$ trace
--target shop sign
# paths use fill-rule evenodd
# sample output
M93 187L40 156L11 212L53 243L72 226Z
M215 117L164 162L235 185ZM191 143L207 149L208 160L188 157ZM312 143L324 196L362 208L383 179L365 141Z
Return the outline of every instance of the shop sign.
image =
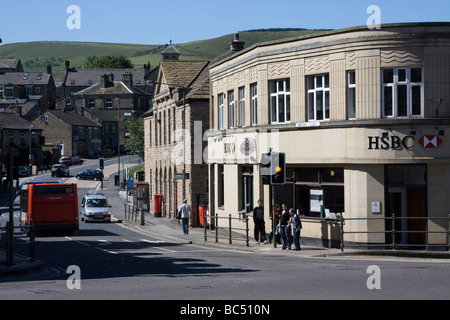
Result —
M425 148L438 148L442 141L437 135L426 135L421 138L420 137L419 143Z
M255 152L256 146L255 142L252 140L247 138L241 143L240 148L240 153L247 156L252 154Z
M414 143L414 136L406 136L402 138L394 135L395 136L368 136L368 150L390 150L388 149L396 150L400 150L403 148L409 150L413 149Z

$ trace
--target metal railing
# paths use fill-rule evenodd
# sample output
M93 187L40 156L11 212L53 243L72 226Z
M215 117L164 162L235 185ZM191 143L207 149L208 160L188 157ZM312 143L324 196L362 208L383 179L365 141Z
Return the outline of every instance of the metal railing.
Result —
M377 247L392 248L392 250L408 247L447 247L447 250L450 251L450 215L446 217L398 217L393 214L389 217L377 217L355 218L345 218L341 216L338 220L340 225L340 241L341 251L344 251L344 247ZM405 220L423 220L427 222L430 220L443 220L447 221L447 226L445 231L430 231L425 228L422 230L410 230L396 229L396 222L402 222ZM386 222L390 222L391 226L391 230L384 229L386 230L345 231L344 228L345 222L350 221L355 221L357 220L384 220L386 228ZM344 234L383 234L387 235L390 234L391 240L390 244L386 242L384 243L344 243ZM397 237L399 234L401 239L403 235L407 235L409 234L446 234L446 243L438 244L430 244L426 239L424 243L417 243L409 244L402 241L397 241Z
M145 216L144 209L140 209L136 207L133 205L126 203L124 203L124 210L125 220L126 220L137 223L139 219L141 225L145 225Z
M34 224L27 226L15 226L10 224L8 221L4 227L0 227L0 231L1 237L5 234L6 239L5 244L6 253L5 264L7 267L13 265L14 261L24 261L35 262L35 231ZM14 258L20 257L14 254L14 248L22 245L29 245L28 256L19 256L24 258L22 259L18 260ZM16 229L20 229L24 231L27 235L29 241L18 242L20 243L15 242L14 231ZM0 241L1 244L4 241Z
M231 213L228 216L210 215L205 214L205 221L209 218L211 222L214 220L214 224L215 234L211 237L215 238L215 242L218 242L219 239L227 239L230 245L234 241L245 241L248 248L249 244L249 229L248 222L249 218L247 216L243 217L232 217ZM245 228L232 227L232 220L239 220L245 222ZM204 228L205 231L204 238L206 242L208 238L208 226L206 223ZM228 220L228 224L224 226L219 226L219 219ZM233 231L245 231L245 237L240 237L241 234L233 234ZM225 229L225 232L221 231Z

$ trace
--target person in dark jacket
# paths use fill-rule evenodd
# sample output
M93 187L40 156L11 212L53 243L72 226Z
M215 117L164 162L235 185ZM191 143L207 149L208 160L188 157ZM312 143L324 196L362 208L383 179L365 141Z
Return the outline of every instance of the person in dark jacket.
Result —
M280 218L280 232L283 243L282 248L282 250L290 250L291 248L291 236L290 219L290 215L286 205L284 203L282 206L282 212Z
M267 243L266 233L265 232L264 211L262 200L259 199L257 202L257 206L253 209L253 211L254 231L254 235L255 239L258 244L261 242Z

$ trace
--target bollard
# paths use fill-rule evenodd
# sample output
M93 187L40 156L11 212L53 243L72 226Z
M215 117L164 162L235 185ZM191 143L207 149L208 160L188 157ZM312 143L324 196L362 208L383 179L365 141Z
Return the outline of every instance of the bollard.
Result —
M145 222L144 209L140 209L140 225L143 226L145 225Z

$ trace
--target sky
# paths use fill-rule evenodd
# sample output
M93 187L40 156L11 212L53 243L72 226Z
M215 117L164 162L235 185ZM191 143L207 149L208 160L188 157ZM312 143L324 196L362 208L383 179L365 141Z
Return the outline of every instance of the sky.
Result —
M0 33L3 44L34 41L71 41L152 44L167 44L171 39L174 44L214 38L241 31L256 29L280 28L335 29L366 25L367 21L375 12L367 12L368 7L372 5L378 6L380 23L417 22L450 22L450 0L277 0L229 0L225 1L209 0L89 0L1 0Z

